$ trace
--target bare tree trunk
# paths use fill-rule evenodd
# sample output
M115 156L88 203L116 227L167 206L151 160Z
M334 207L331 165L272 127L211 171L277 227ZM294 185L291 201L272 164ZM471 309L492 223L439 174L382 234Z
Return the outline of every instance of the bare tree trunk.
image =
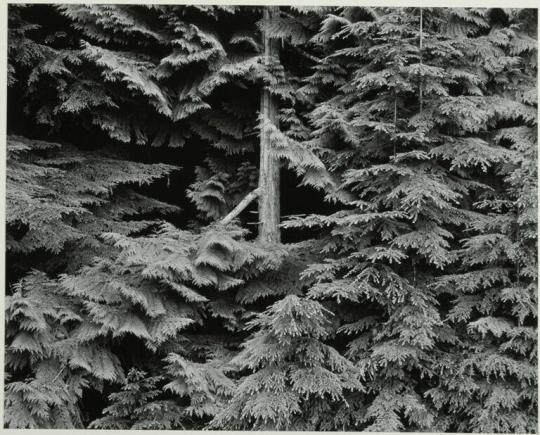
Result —
M280 242L280 231L279 227L280 215L280 193L279 189L280 181L280 171L279 161L271 152L271 146L269 138L262 128L260 135L260 154L259 185L259 240L269 242ZM277 103L267 90L263 90L261 98L261 115L263 120L269 121L278 127L278 114ZM264 55L267 61L274 56L278 56L278 40L269 38L264 32L263 36L264 48ZM265 7L263 15L264 19L269 19L276 12L277 7Z

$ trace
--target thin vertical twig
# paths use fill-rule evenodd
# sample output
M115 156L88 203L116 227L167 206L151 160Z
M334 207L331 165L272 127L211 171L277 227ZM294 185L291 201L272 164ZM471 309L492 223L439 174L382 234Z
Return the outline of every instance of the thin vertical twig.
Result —
M519 208L516 212L515 231L515 242L519 244L521 235L520 237L519 216ZM515 270L516 276L516 281L519 286L520 284L520 275L521 271L520 267L519 258L517 258L516 261L516 272Z
M395 160L396 154L396 138L395 136L397 132L397 106L398 94L398 90L397 85L394 89L394 114L393 119L394 127L393 150L393 156ZM401 57L402 40L403 36L403 30L402 26L400 26L399 35L400 35L398 43L398 55Z
M395 93L394 104L394 116L393 120L394 126L394 134L397 133L397 92ZM394 136L393 145L393 153L394 159L396 156L396 139Z
M424 9L420 8L420 14L419 37L419 45L420 67L420 73L419 94L419 98L420 114L422 114L423 108L423 75L422 71L423 59L423 10Z
M397 93L395 93L394 104L394 117L393 121L394 125L394 131L397 131Z

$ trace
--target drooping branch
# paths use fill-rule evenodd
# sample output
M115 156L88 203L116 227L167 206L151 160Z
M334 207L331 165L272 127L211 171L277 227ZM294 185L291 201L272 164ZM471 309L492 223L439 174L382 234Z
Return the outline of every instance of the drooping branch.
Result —
M259 196L261 188L257 188L244 197L244 199L220 221L220 224L225 225L229 223L234 219L254 200Z

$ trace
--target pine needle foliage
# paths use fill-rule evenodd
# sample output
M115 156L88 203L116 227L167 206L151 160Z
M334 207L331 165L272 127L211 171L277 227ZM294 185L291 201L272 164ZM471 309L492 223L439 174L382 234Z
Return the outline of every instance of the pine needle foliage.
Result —
M54 253L61 251L66 243L77 240L84 245L94 242L95 236L107 229L129 233L142 230L148 223L143 221L127 223L125 219L136 215L153 211L169 212L176 211L175 207L136 193L130 186L148 184L169 174L177 168L164 164L151 165L127 161L109 151L81 152L72 146L30 139L20 136L9 136L7 140L7 225L14 230L8 232L7 249L17 252L28 253L38 249L46 249Z
M72 274L64 274L54 281L36 270L17 284L7 302L8 366L16 376L29 369L39 372L40 365L56 363L61 369L54 381L61 384L66 378L71 382L78 378L77 388L67 399L74 407L80 395L81 383L87 388L103 388L103 384L124 382L126 364L136 365L123 387L126 393L133 394L134 388L146 389L162 380L170 379L170 383L161 382L160 387L192 402L182 407L176 402L151 403L142 398L135 409L122 414L122 400L129 400L119 393L111 396L112 406L105 411L109 416L94 423L96 427L117 428L157 428L146 420L162 405L164 416L181 411L186 420L178 417L158 427L171 427L191 419L213 416L218 408L215 397L204 398L213 390L223 401L232 383L221 373L226 356L218 347L205 345L204 320L210 317L232 332L239 331L246 310L234 301L234 289L242 284L245 279L279 266L279 259L269 257L268 252L255 245L241 240L244 231L237 228L211 228L198 234L178 230L171 225L163 223L157 232L147 237L131 237L113 233L102 234L105 243L113 248L106 256ZM16 399L8 395L8 413L17 408L32 409L33 398L27 395ZM140 358L133 357L122 351L130 342L142 346ZM156 370L156 366L171 374L145 377L140 373L143 368ZM29 381L8 383L8 392L23 394L19 389ZM27 424L14 418L9 423L16 427ZM148 401L155 394L148 390ZM135 420L124 420L131 415ZM146 410L155 405L155 411Z
M536 344L525 337L536 337L536 279L536 235L524 228L535 224L536 168L536 101L525 96L536 78L535 47L523 43L534 37L537 28L526 11L396 8L354 12L345 8L338 16L328 16L315 39L329 51L303 91L323 97L311 114L316 146L326 148L322 162L341 176L341 187L353 196L349 206L329 216L315 215L288 220L286 227L318 227L328 235L320 240L323 262L308 267L303 276L316 280L307 295L326 302L341 318L337 336L349 337L345 354L366 372L366 395L359 397L362 409L345 411L348 428L385 431L414 430L512 432L534 432L537 422L536 409ZM515 172L532 177L519 183L529 194L515 192ZM527 218L522 218L516 195L527 195ZM524 230L532 239L515 235Z
M181 413L177 404L171 400L153 400L161 394L160 384L163 380L160 376L147 377L145 372L134 369L131 369L127 375L126 383L120 392L112 393L109 397L113 403L103 410L106 416L92 422L91 428L114 430L115 429L133 429L137 430L148 429L172 429L181 423Z
M361 373L352 363L322 341L327 335L328 320L324 309L318 302L289 295L273 304L270 308L248 324L248 328L258 328L243 345L244 349L230 362L242 370L247 369L254 372L244 378L237 387L233 398L212 422L212 427L237 429L248 428L259 430L313 430L328 425L327 413L332 411L332 403L344 401L344 391L362 391Z
M194 429L535 433L537 428L537 20L534 10L491 8L279 7L265 20L262 7L195 5L65 5L10 5L8 34L7 251L5 426L11 428ZM283 244L258 242L248 208L230 224L219 221L258 186L259 136L268 137L282 172L301 186L281 186L285 207L299 214L282 216ZM260 116L261 91L271 94L280 110L275 121ZM279 41L279 56L265 58L262 35Z

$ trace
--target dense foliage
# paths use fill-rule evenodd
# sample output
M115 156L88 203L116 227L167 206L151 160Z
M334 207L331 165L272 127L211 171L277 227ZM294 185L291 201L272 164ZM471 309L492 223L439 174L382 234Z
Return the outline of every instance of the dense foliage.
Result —
M535 10L434 8L284 7L265 20L260 6L14 5L9 7L7 182L7 251L5 427L18 428L197 429L537 432L537 26ZM257 186L258 139L263 131L282 165L284 197L281 244L258 241L250 207L230 224L220 220ZM280 106L278 123L259 115L260 94L265 88ZM261 33L280 41L279 58L264 58Z

